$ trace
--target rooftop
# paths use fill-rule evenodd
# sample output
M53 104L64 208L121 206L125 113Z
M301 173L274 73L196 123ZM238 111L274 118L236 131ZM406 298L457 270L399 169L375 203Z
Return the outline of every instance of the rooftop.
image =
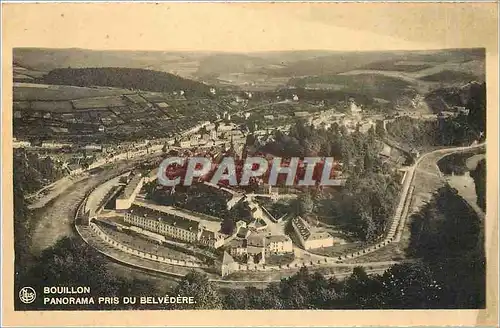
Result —
M328 232L321 230L315 230L313 229L309 238L307 239L310 240L316 240L332 238L332 237Z
M234 262L234 259L226 252L224 252L222 262L222 264L230 264Z
M140 182L142 178L143 177L139 174L137 174L133 176L127 185L124 189L122 194L119 197L119 198L124 199L126 199L130 197Z
M265 245L265 235L258 233L251 233L247 238L248 245L260 247L264 247Z
M292 219L293 226L294 225L295 226L302 238L302 239L307 240L311 234L311 233L309 229L304 221L301 217L298 216Z
M253 254L257 254L262 253L263 249L263 247L261 246L248 246L247 249L247 253L251 255Z
M245 248L247 245L247 240L245 239L234 239L230 241L228 245L232 248Z
M133 203L139 206L153 210L166 215L171 215L179 217L188 220L197 222L201 225L206 229L217 233L220 229L221 220L217 218L213 217L200 213L178 208L177 207L161 205L156 204L146 201L139 201L137 200Z
M267 239L269 243L276 242L283 242L290 241L290 238L288 236L282 235L272 235L265 238Z
M199 222L168 214L149 208L134 204L133 204L128 212L134 215L146 218L153 220L162 222L168 225L178 227L185 230L193 231L197 231L199 228Z
M242 237L242 238L246 237L246 235L248 232L249 231L248 228L244 227L240 228L237 234L238 237Z
M200 236L200 239L203 240L216 240L217 235L216 234L218 233L211 231L207 230L203 230Z

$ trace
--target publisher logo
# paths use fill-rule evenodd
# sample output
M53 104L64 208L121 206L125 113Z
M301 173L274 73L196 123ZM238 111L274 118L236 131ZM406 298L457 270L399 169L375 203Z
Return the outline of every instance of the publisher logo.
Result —
M20 290L19 295L19 297L20 301L26 304L29 304L33 302L36 298L36 294L35 290L31 287L24 287Z

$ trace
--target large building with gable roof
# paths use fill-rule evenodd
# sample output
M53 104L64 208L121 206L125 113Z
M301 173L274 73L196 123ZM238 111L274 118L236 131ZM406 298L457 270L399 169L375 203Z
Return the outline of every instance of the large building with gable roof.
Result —
M334 238L329 233L318 228L312 227L303 219L299 216L292 219L292 226L297 237L301 245L305 249L311 249L325 247L329 247L334 245Z

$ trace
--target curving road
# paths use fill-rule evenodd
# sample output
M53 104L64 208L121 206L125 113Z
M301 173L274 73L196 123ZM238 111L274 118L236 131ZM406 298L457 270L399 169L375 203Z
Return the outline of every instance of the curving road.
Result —
M51 246L64 236L74 236L73 224L74 222L74 214L78 205L84 198L86 193L113 177L130 170L138 164L146 159L154 158L157 155L151 155L150 157L138 159L131 161L123 161L105 165L103 170L91 175L84 176L81 180L77 180L72 184L68 185L64 190L58 190L58 194L41 208L34 210L35 223L32 231L31 250L34 254L38 254L45 249Z

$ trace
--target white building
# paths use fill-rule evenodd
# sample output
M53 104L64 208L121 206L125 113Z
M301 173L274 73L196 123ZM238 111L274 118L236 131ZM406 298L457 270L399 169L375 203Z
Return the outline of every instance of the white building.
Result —
M271 236L267 236L266 239L266 247L268 252L272 254L280 254L289 253L293 252L293 245L291 240L288 236L284 235L273 235Z
M140 191L143 185L144 181L144 177L141 176L141 174L136 174L129 181L124 189L122 194L117 197L116 202L116 210L128 209L131 207L133 202L134 202L137 195Z
M213 248L220 248L224 243L225 235L219 232L220 228L220 222L212 221L207 221L197 216L202 214L189 211L168 206L163 206L139 202L135 202L127 213L125 213L125 222L165 236L189 242L197 242L205 246Z
M315 228L311 228L308 223L304 221L301 217L298 216L292 219L292 226L298 238L301 245L304 249L311 249L325 247L329 247L334 245L334 238L328 233Z

